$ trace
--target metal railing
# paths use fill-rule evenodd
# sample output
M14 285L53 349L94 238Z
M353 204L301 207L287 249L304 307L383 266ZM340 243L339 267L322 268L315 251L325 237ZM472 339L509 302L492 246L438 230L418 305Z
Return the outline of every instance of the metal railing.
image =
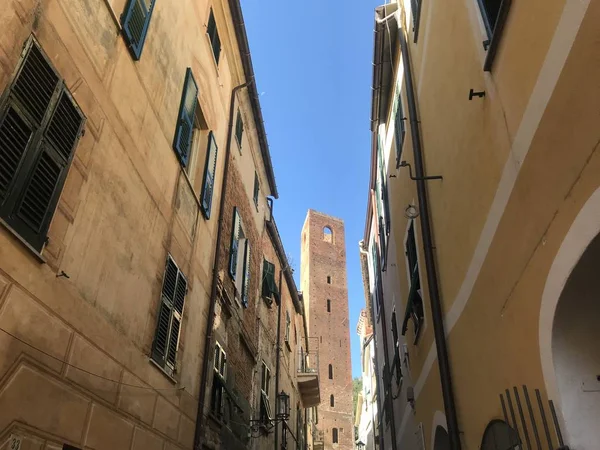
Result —
M319 359L318 350L313 350L307 353L307 352L301 349L298 353L299 362L298 365L298 373L313 373L318 374L319 368Z

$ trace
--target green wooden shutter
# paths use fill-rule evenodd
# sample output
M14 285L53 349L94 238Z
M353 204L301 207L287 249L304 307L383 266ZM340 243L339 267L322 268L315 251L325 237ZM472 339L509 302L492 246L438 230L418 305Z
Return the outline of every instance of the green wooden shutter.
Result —
M241 151L244 126L241 114L242 113L238 110L236 121L236 131L235 136Z
M259 187L259 180L258 175L255 171L254 185L253 194L253 198L255 206L258 207Z
M198 92L198 87L194 79L191 69L187 67L184 83L180 105L173 143L173 147L182 165L186 167L188 163L191 150L194 122L195 111L197 103Z
M121 17L121 22L123 35L133 59L139 61L143 49L150 21L156 0L128 0L124 11Z
M230 251L229 270L231 276L234 280L236 279L238 250L239 240L239 233L241 226L240 218L236 207L234 207L232 228L231 241Z
M405 136L405 125L404 120L405 120L402 106L401 95L401 85L399 82L397 86L397 91L394 108L394 114L395 120L394 124L395 140L396 166L398 168L401 161L402 151L403 144Z
M169 255L166 265L161 296L161 303L158 316L157 325L153 346L152 356L153 360L163 367L167 366L174 371L176 365L176 356L178 347L181 324L187 290L187 281L184 275L178 268L173 259Z
M217 65L218 65L220 57L221 49L221 45L215 18L212 9L211 9L208 23L207 28L207 32L210 39L212 51Z
M248 307L249 301L249 295L250 273L250 265L251 260L250 255L250 243L247 238L245 242L244 257L244 270L242 288L242 304L244 307Z
M212 130L209 134L207 153L202 191L201 198L202 210L206 219L210 218L212 206L212 199L213 199L218 149Z

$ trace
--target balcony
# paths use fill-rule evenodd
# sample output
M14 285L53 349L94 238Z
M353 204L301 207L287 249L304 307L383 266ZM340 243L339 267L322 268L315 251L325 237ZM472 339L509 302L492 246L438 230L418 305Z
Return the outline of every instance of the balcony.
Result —
M318 352L314 351L307 353L303 351L299 351L299 361L297 377L298 381L298 386L300 393L302 404L304 408L309 408L314 407L320 404L319 364L318 363Z

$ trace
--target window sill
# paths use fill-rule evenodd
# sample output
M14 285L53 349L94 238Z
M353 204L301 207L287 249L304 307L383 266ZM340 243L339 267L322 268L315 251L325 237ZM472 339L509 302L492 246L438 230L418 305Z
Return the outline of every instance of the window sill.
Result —
M173 384L178 384L178 380L171 375L161 366L150 357L149 362L153 365Z
M41 264L46 264L47 260L40 252L35 249L18 233L7 223L2 219L0 217L0 225L3 227L27 249L37 261Z

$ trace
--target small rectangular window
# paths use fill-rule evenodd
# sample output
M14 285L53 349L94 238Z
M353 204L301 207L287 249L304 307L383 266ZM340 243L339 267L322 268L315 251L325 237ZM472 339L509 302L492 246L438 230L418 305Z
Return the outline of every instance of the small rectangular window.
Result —
M327 299L327 312L330 313L331 311L331 300L329 299Z
M161 301L159 309L157 323L152 352L152 359L171 374L175 373L176 367L176 359L180 336L180 330L182 322L185 299L187 292L187 282L186 278L180 270L171 256L169 254L166 265L161 295Z
M423 302L421 294L419 267L417 255L417 245L414 227L414 221L411 221L408 232L407 240L405 246L408 270L410 275L409 284L410 288L402 329L402 333L404 336L407 330L409 321L413 321L414 333L414 344L418 341L424 316Z
M222 347L217 343L215 346L213 380L211 402L210 408L212 413L219 417L223 415L224 397L224 389L226 382L226 371L227 361L226 354Z
M183 88L173 142L173 148L182 166L187 167L189 160L192 147L192 140L194 125L195 113L197 104L198 88L190 68L187 68Z
M211 45L212 52L216 63L218 66L220 57L221 49L221 44L214 14L211 7L207 28L207 32Z
M263 264L262 289L262 296L270 307L273 301L278 302L279 294L277 286L275 280L275 265L264 259Z
M128 0L121 18L121 23L123 36L129 50L134 60L139 60L141 56L155 3L155 0Z
M46 242L47 232L58 202L70 166L85 123L85 117L58 74L34 38L30 37L25 46L21 63L11 84L3 96L4 101L0 108L0 218L36 251L41 251Z
M255 172L254 182L253 197L254 204L256 208L258 208L259 192L259 181L258 174Z
M337 444L339 439L338 433L338 429L337 428L333 428L332 431L332 443Z
M203 183L202 187L201 200L202 210L206 219L210 219L214 190L218 149L212 130L209 134Z
M240 152L242 151L242 141L244 129L244 125L242 117L241 112L239 109L237 113L236 124L235 133L236 141L237 141Z
M331 284L331 276L327 276L327 284Z

